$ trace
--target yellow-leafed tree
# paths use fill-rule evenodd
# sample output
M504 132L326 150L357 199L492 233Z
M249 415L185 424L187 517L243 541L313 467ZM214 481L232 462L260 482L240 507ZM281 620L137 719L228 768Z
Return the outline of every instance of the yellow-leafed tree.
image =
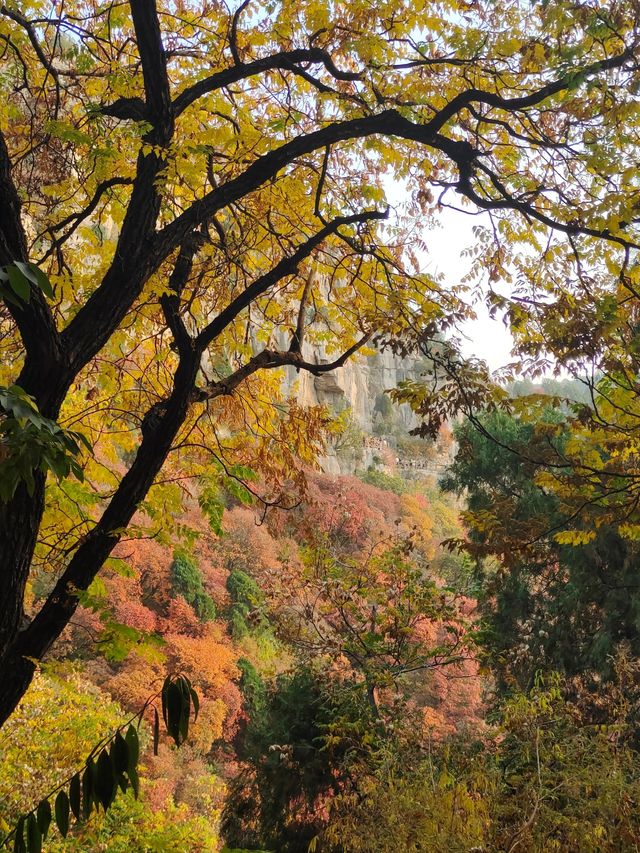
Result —
M244 480L255 467L268 500L278 500L280 472L310 462L322 439L323 414L286 405L278 368L288 367L320 374L338 368L371 339L402 349L428 344L467 313L460 295L420 269L425 234L440 206L459 203L491 212L495 229L477 250L493 281L517 267L523 276L555 282L583 255L604 257L619 272L635 239L637 40L635 2L534 3L454 0L381 2L310 0L235 4L150 0L105 5L91 0L9 0L0 9L2 119L0 123L0 430L0 721L6 720L29 685L36 664L51 648L118 541L151 519L157 531L178 513L190 479L198 476L211 514L215 476ZM455 394L436 408L433 423L455 403Z

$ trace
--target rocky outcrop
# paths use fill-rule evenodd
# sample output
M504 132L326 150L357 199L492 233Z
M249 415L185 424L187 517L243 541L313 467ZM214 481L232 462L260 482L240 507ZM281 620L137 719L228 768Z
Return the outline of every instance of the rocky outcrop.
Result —
M342 367L323 375L317 376L304 372L297 373L294 368L287 368L286 389L303 405L323 405L336 414L350 407L354 420L365 433L373 433L377 415L384 415L393 407L396 418L400 419L407 432L417 424L416 417L407 405L395 406L385 392L397 386L401 380L419 375L416 360L398 357L388 350L369 356L355 356ZM306 351L305 358L318 364L326 363L331 360L320 348Z
M400 358L387 349L368 356L358 355L349 360L343 367L319 376L292 368L286 370L285 391L304 406L323 405L336 416L348 409L351 420L361 432L360 449L349 454L341 453L339 447L332 447L321 463L327 473L343 474L375 464L385 468L390 460L396 460L396 439L398 434L408 435L410 430L419 422L409 406L393 404L387 392L397 386L402 380L418 376L421 370L416 359ZM327 353L321 346L305 348L305 359L318 364L327 363L336 357Z

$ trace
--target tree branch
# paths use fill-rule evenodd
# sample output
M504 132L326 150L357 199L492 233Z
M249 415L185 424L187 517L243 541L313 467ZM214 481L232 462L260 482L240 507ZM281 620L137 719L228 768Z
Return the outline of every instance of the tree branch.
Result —
M313 272L310 272L306 279L300 300L296 325L289 347L289 352L301 353L304 340L304 335L306 320L306 311L309 294L311 290L313 276Z
M21 219L21 203L13 179L11 169L11 162L4 135L0 131L0 266L4 266L17 260L26 261L28 256L26 236Z
M130 0L130 5L142 67L146 101L146 118L154 127L151 141L159 145L167 145L173 133L174 123L166 59L156 7L155 0Z
M196 202L157 235L157 247L160 252L171 252L180 243L184 235L221 209L271 179L285 166L297 158L339 142L380 134L395 136L439 149L459 165L472 162L477 153L469 142L453 140L439 133L443 127L458 113L474 103L481 103L511 112L537 106L555 94L568 90L575 84L576 75L587 77L622 66L634 53L629 49L618 55L575 70L525 96L514 98L505 98L495 93L470 88L456 96L424 124L411 121L393 108L376 114L333 123L323 128L292 140L256 159L241 175L222 186L214 189ZM596 235L607 239L614 239L604 230ZM460 189L465 194L469 184L462 183Z
M439 132L457 112L474 102L487 104L508 111L536 106L551 96L572 87L577 73L587 76L622 66L632 53L628 50L621 54L575 71L525 96L508 99L494 93L471 89L460 94L424 124L412 121L394 109L330 124L318 130L291 140L258 158L241 174L209 192L196 201L172 222L153 234L151 226L158 208L154 185L161 163L153 161L153 155L140 158L146 169L144 182L138 175L122 231L114 264L103 282L63 333L63 338L70 341L78 367L85 363L101 346L137 297L145 281L190 234L219 211L254 191L276 176L280 170L300 157L339 142L380 134L411 140L441 151L455 163L461 172L460 190L485 207L496 206L477 197L468 179L477 153L470 143L447 138ZM587 233L582 229L549 219L549 227L563 229L570 228L572 233ZM606 230L593 235L620 243L620 238L613 238ZM514 199L503 206L519 209ZM123 282L127 282L127 290L123 293Z
M371 338L371 333L367 332L338 358L331 362L324 364L316 364L305 360L300 353L290 351L264 350L255 356L225 379L210 384L205 388L198 391L198 400L208 400L223 396L231 395L236 388L250 376L259 370L275 369L287 366L293 366L297 369L307 371L316 376L332 371L340 367Z
M40 289L30 284L30 302L7 303L8 308L17 324L29 361L44 361L44 365L50 370L61 358L60 339L52 313ZM0 131L0 266L5 266L16 261L28 262L28 254L26 237L21 218L21 203L12 176L10 158L4 137Z
M80 211L69 215L57 223L51 226L47 229L50 233L54 233L63 229L70 225L72 226L59 237L53 237L51 245L45 254L41 257L41 263L47 259L63 245L72 235L83 221L93 213L105 192L112 187L120 185L124 186L133 184L133 179L122 177L114 177L101 182L97 187L93 196L89 203Z
M193 265L194 256L206 239L203 234L195 233L181 248L168 284L171 293L161 295L160 302L166 322L173 335L176 347L181 356L185 356L195 349L195 341L189 334L179 313L181 294L190 277Z
M319 375L342 366L371 336L367 333L332 363L319 365L304 361L299 354L264 350L220 384L214 383L194 396L193 390L199 367L199 358L195 352L180 360L175 376L173 390L169 398L153 406L145 418L142 427L142 439L134 462L123 478L99 521L79 546L40 610L26 628L19 633L2 658L2 670L8 674L4 685L9 703L18 701L23 692L24 680L30 678L35 668L33 661L43 657L60 634L77 608L79 592L87 589L114 548L143 498L153 483L183 422L190 404L195 400L202 401L229 394L250 375L261 369L270 369L291 364Z
M336 80L351 81L359 80L361 76L358 72L345 72L337 68L328 52L319 48L312 47L285 51L245 63L239 61L232 67L217 72L182 91L174 101L175 116L179 115L199 97L266 71L281 69L301 76L309 82L309 75L306 70L298 67L299 63L321 64ZM324 84L314 78L310 81L316 86ZM327 86L326 91L334 91Z
M75 374L98 352L121 321L139 294L144 284L166 257L184 241L195 228L187 230L169 252L153 267L150 249L160 208L160 190L157 179L166 162L164 156L153 151L147 155L142 148L138 156L136 176L112 264L98 287L62 333L62 339L69 352L71 373ZM144 139L156 147L167 147L175 128L171 104L165 54L154 0L131 0L131 8L144 77L147 117L153 127Z
M309 256L325 240L342 226L369 221L386 219L388 212L366 211L358 214L337 217L302 244L289 256L285 257L273 268L255 281L214 318L198 336L196 343L197 348L202 351L246 308L258 297L266 292L271 286L287 276L295 274L300 263Z
M57 638L75 611L78 604L78 592L86 590L121 537L124 530L161 469L177 433L182 425L193 396L193 390L199 366L199 360L192 351L188 357L181 358L174 377L173 389L169 398L153 406L143 421L142 438L133 464L124 476L100 519L80 544L63 573L40 609L29 625L19 633L4 658L14 660L16 668L33 667L32 659L41 659Z
M236 64L240 64L241 61L237 45L237 30L240 17L243 11L248 7L250 0L243 0L233 15L229 31L229 44L233 59Z
M8 9L4 4L0 9L0 13L17 23L24 29L40 62L46 71L53 79L57 87L59 87L59 74L57 70L49 60L45 54L39 42L32 23L17 11Z
M494 188L498 191L499 195L497 199L485 198L479 195L472 187L470 170L463 167L460 171L459 191L472 201L479 207L487 210L510 209L520 212L523 216L532 218L548 227L571 236L582 234L604 239L623 247L639 249L640 244L612 234L606 229L596 229L580 224L579 219L566 223L559 222L537 209L533 204L514 197L499 179L496 174L479 162L475 166L486 174Z

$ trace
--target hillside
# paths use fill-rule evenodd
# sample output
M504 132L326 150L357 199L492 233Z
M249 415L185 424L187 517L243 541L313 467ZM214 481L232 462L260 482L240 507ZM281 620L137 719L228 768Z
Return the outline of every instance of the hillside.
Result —
M386 348L354 359L327 375L315 376L288 367L284 386L286 393L293 396L303 406L324 406L339 423L340 430L328 444L325 454L320 457L320 464L325 473L346 474L378 468L405 478L440 475L452 457L453 445L449 438L450 430L445 427L437 444L411 437L410 433L420 422L408 404L393 405L388 393L404 381L420 379L425 361L415 355L401 357ZM322 348L309 347L306 357L312 363L321 364L328 360Z
M304 499L292 509L274 509L264 516L260 506L243 505L249 493L226 492L220 531L216 535L195 499L180 520L181 545L145 536L122 540L100 581L95 581L56 647L23 714L9 724L7 738L18 746L26 720L44 713L52 692L66 703L71 696L78 705L79 720L69 719L69 727L83 724L80 708L107 697L113 712L101 716L106 725L140 707L167 668L187 674L200 692L202 708L190 745L175 756L164 746L157 757L143 759L143 795L138 807L149 821L154 814L172 815L193 832L203 818L208 822L206 849L216 849L217 825L227 786L238 774L237 742L248 722L248 678L267 687L306 658L305 643L291 627L292 614L301 614L319 578L303 578L309 548L326 547L343 559L364 560L367 550L412 537L421 574L441 585L446 581L464 584L465 568L439 548L440 541L460 534L455 505L439 492L434 477L427 474L449 458L450 438L438 446L407 435L413 421L406 408L393 407L384 393L393 383L418 371L417 363L378 354L355 361L335 372L330 381L283 377L284 393L295 393L298 405L323 406L334 419L326 454L319 459L320 471L307 471ZM482 712L481 691L473 663L466 666L467 680L448 679L445 673L415 675L407 686L411 705L435 738L478 721ZM49 747L37 739L38 766L44 761L50 770L45 778L37 768L4 761L3 772L18 793L4 808L5 823L64 772L83 745L68 728L56 737L72 737L73 748L61 764L56 753L58 738ZM76 840L82 850L114 828L99 823ZM438 643L437 619L425 623L423 642ZM454 606L464 620L473 615L474 603L463 598ZM325 655L334 644L328 635L314 654ZM135 522L141 531L148 529L151 519L141 516ZM348 657L335 663L350 670Z
M0 5L0 849L20 853L634 853L640 851L640 93L640 0L265 0L7 0ZM492 373L481 358L492 334L512 341L513 362Z

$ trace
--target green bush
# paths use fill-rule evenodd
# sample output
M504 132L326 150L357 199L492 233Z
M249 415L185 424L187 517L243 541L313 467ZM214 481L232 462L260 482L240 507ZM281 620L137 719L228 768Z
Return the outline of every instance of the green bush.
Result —
M202 622L214 621L216 615L215 603L204 588L202 577L195 561L187 554L176 552L171 567L170 572L173 591L181 596L191 605Z
M370 466L366 471L358 475L361 480L380 489L390 491L397 495L405 494L408 490L405 482L402 478L387 473L372 466Z
M229 574L226 585L232 601L232 605L230 609L229 618L231 633L234 639L240 639L252 631L267 629L268 621L263 613L264 603L264 596L256 581L243 571L239 569L233 569ZM251 615L251 625L248 623Z

